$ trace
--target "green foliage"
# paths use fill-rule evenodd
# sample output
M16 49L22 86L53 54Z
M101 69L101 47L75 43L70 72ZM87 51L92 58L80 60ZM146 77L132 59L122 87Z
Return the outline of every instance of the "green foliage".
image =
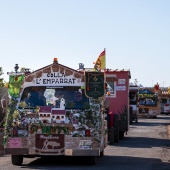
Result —
M22 84L24 80L24 75L17 75L13 76L15 75L10 75L9 86L8 84L8 89L10 96L14 98L18 98L20 93L20 89Z
M12 115L13 119L19 119L20 114L19 110L15 110Z
M24 102L22 102L19 104L19 108L20 107L23 109L28 105Z
M13 113L15 118L15 116L18 116L18 111L16 111L16 107L17 101L13 99L11 99L10 104L8 106L5 117L4 130L4 144L5 144L8 137L9 136L11 135L10 129L12 125L13 121Z
M5 86L5 82L3 78L1 78L0 81L0 86L1 88Z
M0 78L0 87L4 87L5 86L5 82L3 78ZM1 66L0 69L0 77L3 73L2 67Z

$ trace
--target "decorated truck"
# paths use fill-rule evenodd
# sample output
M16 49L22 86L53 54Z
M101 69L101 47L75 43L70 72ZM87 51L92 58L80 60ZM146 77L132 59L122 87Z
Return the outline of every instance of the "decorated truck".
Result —
M104 72L75 70L58 63L58 59L56 57L52 64L32 72L27 69L22 69L22 71L18 72L18 65L15 66L15 71L9 73L9 85L8 89L11 99L9 106L6 113L3 142L4 146L4 154L10 154L12 163L14 165L22 165L24 157L59 156L85 156L87 161L88 160L94 165L96 156L103 156L105 147L107 146L107 123L105 119L105 110L104 106L105 98L104 99L105 90L104 86L105 82L105 76Z
M161 90L159 89L159 85L157 84L153 87L145 87L139 88L139 91L137 96L138 102L138 113L140 117L145 117L156 118L159 114L160 116L161 110L161 104L160 100Z
M131 112L129 117L130 125L134 120L137 124L138 120L138 109L137 105L138 101L137 99L138 91L139 88L137 84L130 84L129 87L129 98L130 110L132 113Z
M166 114L166 115L170 114L170 87L166 87L165 89L165 87L161 89L160 100L161 108L161 112L162 114Z

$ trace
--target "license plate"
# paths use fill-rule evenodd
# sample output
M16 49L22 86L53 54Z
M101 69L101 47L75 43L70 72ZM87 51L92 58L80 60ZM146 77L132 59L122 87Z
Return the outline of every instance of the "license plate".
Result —
M82 149L91 149L91 144L92 144L91 140L80 140L79 144L79 148Z

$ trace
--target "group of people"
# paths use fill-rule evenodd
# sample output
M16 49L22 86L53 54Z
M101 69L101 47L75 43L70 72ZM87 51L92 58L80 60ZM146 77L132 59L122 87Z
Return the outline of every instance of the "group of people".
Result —
M26 102L28 106L32 107L37 106L45 106L46 104L46 99L44 95L45 89L44 87L39 88L37 87L31 87L33 88L26 90L29 92L27 93L26 94L25 102Z
M63 103L60 101L64 101L64 106L69 106L70 101L71 102L74 103L74 107L77 108L83 107L83 102L87 101L83 99L82 91L81 90L75 91L63 91L56 89L55 88L54 94L55 95L48 100L51 100L47 102L45 96L48 95L48 92L46 91L46 87L39 87L35 86L33 87L29 87L24 90L23 96L21 100L25 102L26 103L28 107L42 106L46 106L46 105L58 108L62 107L63 106L59 104ZM45 92L45 95L44 94Z
M46 106L47 104L46 97L44 95L46 88L44 87L30 87L32 88L28 87L30 88L25 89L22 100L23 101L30 107L41 106ZM57 91L55 91L54 96L52 99L54 101L50 103L55 107L59 108L60 106L60 102L61 100L64 96L61 92Z

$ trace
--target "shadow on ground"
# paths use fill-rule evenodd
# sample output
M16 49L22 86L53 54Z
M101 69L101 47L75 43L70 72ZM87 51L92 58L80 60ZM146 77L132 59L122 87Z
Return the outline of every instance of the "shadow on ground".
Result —
M131 148L145 148L160 147L165 147L170 148L170 140L166 139L149 138L146 137L126 137L118 143L114 143L113 147L114 146L128 147Z
M170 164L168 163L163 163L161 160L157 159L148 158L144 158L121 156L105 156L103 157L98 157L96 160L96 165L90 165L86 162L86 158L82 157L48 157L40 158L28 164L24 164L21 168L38 169L53 169L58 170L56 169L62 170L66 169L75 170L86 169L86 170L90 169L109 170L155 170L169 170L170 168Z

